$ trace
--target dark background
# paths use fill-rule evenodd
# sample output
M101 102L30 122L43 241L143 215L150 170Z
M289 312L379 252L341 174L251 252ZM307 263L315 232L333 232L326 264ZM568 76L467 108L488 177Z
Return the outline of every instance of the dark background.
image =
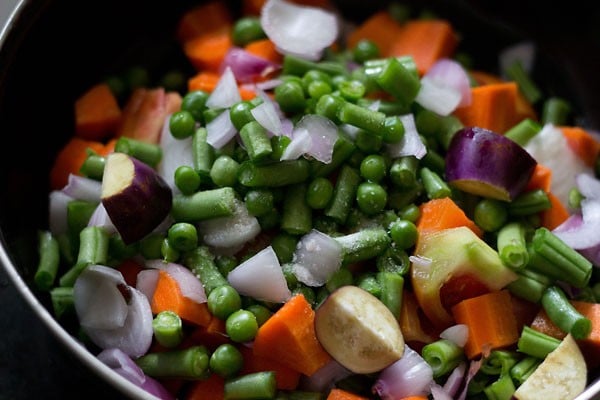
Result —
M160 60L175 62L178 58L162 48L172 40L169 35L179 10L193 2L174 2L173 9L164 2L139 0L89 2L63 0L51 6L38 7L30 16L35 19L44 10L43 17L32 31L35 40L19 37L0 58L0 106L4 111L0 118L3 134L33 136L37 145L27 150L28 156L37 161L15 167L6 155L0 158L1 187L6 188L0 199L2 230L9 241L27 229L31 240L31 224L37 224L46 217L44 201L47 190L43 180L32 186L31 180L38 179L53 157L54 152L71 128L65 110L69 110L77 93L108 69L142 58L161 69ZM465 34L461 46L478 55L477 61L493 66L498 48L518 37L535 39L541 53L536 71L546 95L559 94L573 101L577 109L578 122L592 128L600 129L600 9L599 2L581 1L546 3L541 8L538 2L505 0L501 2L465 0L461 1L418 1L419 7L433 7L443 16L449 15ZM0 267L0 399L58 398L119 399L120 395L98 379L65 349L36 317ZM359 20L385 3L380 1L342 0L348 16ZM31 273L34 245L21 252L18 244L8 243L26 276ZM10 150L14 145L19 152L31 145L31 140L18 139L18 143L5 143ZM26 205L31 208L27 214L15 213ZM51 132L45 130L48 125L54 127ZM35 200L21 204L24 198ZM13 96L1 96L4 91Z

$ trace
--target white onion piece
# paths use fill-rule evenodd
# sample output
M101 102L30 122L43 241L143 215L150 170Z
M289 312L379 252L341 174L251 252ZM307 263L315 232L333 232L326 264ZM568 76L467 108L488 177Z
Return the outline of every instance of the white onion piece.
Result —
M469 76L460 63L450 59L445 58L437 61L430 67L424 77L429 81L440 87L454 89L460 93L460 101L457 107L462 107L470 105L472 100L472 96Z
M224 217L214 218L203 221L197 223L198 232L203 242L209 246L219 249L232 249L240 246L251 240L260 233L260 225L255 217L249 214L244 202L240 200L236 199L233 215Z
M460 347L464 347L467 341L468 337L468 329L467 325L463 324L457 324L447 328L439 334L440 338L448 340Z
M117 232L117 230L110 218L103 204L100 202L93 213L88 222L87 226L94 226L103 228L108 234L113 234Z
M162 400L170 400L174 399L173 395L160 383L154 379L145 375L140 367L126 354L120 350L116 349L106 349L97 355L98 359L127 380L151 394Z
M587 174L579 174L576 178L577 187L580 192L585 198L585 200L600 200L600 180L596 179L592 174Z
M353 373L334 359L330 361L310 376L302 375L300 382L300 386L302 390L316 392L327 392L334 387L336 382L352 375Z
M304 116L297 124L296 129L304 129L309 132L311 139L311 146L307 154L317 160L326 164L331 163L334 146L338 138L338 128L331 120L319 115L310 114Z
M337 241L331 237L317 230L313 229L311 232L303 236L298 243L293 255L292 264L292 269L299 281L309 286L321 286L326 283L333 274L340 268L342 261L342 245Z
M470 382L480 369L484 359L480 357L479 359L471 361L465 378L463 388L460 394L455 400L465 400L468 392L468 387Z
M453 400L453 397L447 393L445 389L439 385L435 383L431 386L431 394L433 398L433 400Z
M265 81L259 82L254 85L256 89L261 90L270 90L275 88L280 85L284 81L280 79L275 78L277 79L270 79Z
M282 303L286 301L291 297L291 293L288 287L279 261L272 247L270 245L239 265L230 272L227 277L228 282L242 295L253 297L260 300L276 303Z
M136 358L145 354L148 350L152 342L153 334L152 324L153 316L149 302L145 295L133 287L129 287L130 300L128 306L127 318L123 327L115 329L87 329L86 332L92 341L101 348L119 348L127 354Z
M82 272L76 281L74 287L74 300L76 313L83 329L92 341L101 349L118 348L133 357L138 357L146 353L151 343L153 334L152 325L153 315L148 301L145 295L133 287L127 286L121 273L113 268L100 265L90 265ZM117 285L126 291L129 298L127 302Z
M443 386L444 389L449 395L454 397L462 385L465 376L466 368L466 362L461 362L451 373L446 380Z
M222 112L213 120L206 125L207 133L207 143L214 147L215 149L219 149L226 145L226 144L237 135L237 131L230 118L229 110L227 109Z
M292 140L286 147L280 158L281 161L292 160L298 159L301 156L311 150L312 142L310 134L307 129L294 129L292 133Z
M574 153L560 129L551 124L545 124L541 131L534 136L524 147L527 152L539 163L551 169L552 173L551 192L565 205L569 204L568 198L570 190L576 186L576 177L582 173L587 173L593 175L592 169L585 164L578 155Z
M199 279L187 268L181 265L174 263L169 263L167 266L166 271L178 284L183 296L197 303L204 303L208 300L203 286Z
M400 359L384 369L379 375L373 387L373 391L379 395L384 400L391 400L411 396L428 394L431 386L434 382L433 377L433 370L421 356L406 344L404 354Z
M516 61L520 62L526 72L531 72L535 59L536 48L534 43L530 41L523 41L507 47L503 49L499 52L498 60L501 72L504 77L506 77L505 71Z
M159 271L156 269L147 269L139 272L136 279L136 288L147 297L148 301L151 302L156 288L159 276Z
M421 79L421 86L415 100L419 104L425 108L430 110L439 115L446 116L453 112L457 107L461 100L461 95L459 91L453 88L440 83L426 76Z
M115 329L124 326L128 311L127 304L118 286L126 286L125 280L120 272L112 268L99 265L93 265L84 269L75 282L74 287L74 303L76 312L81 326L87 329Z
M232 47L226 54L221 66L222 71L227 67L231 68L233 74L239 82L246 83L252 82L259 78L264 77L273 72L279 69L281 65L261 57L259 57L239 47Z
M239 92L235 75L230 67L226 67L223 72L215 88L208 98L206 104L207 107L212 108L228 108L242 100Z
M261 10L261 25L266 34L283 53L296 55L309 60L316 60L320 58L324 49L332 44L338 38L338 21L334 14L318 8L298 5L282 0L268 0Z
M60 235L68 232L67 211L67 204L74 199L63 192L59 190L52 190L49 195L49 229L53 235Z
M192 137L181 139L165 140L165 145L161 145L162 153L162 158L156 169L158 173L175 193L180 191L175 184L174 177L176 169L180 166L188 166L193 167L193 160L191 148L192 146Z
M282 126L279 114L277 110L271 101L264 101L262 103L252 109L251 108L251 113L255 120L268 131L277 136L282 135Z
M397 143L390 144L386 145L387 153L393 158L412 155L419 159L423 158L427 151L425 144L422 141L416 128L413 113L400 116L401 121L403 124L405 132L401 140Z
M101 192L102 184L101 182L87 177L70 174L69 173L68 182L62 189L63 192L74 199L92 202L101 202Z

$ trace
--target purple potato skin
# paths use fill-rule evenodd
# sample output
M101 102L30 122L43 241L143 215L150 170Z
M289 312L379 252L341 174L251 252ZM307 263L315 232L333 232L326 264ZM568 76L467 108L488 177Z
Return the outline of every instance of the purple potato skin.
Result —
M500 134L480 127L468 127L460 130L452 137L446 156L445 176L448 182L461 190L486 197L510 202L524 190L532 175L537 163L521 146Z
M166 182L149 166L133 157L129 157L134 167L134 176L132 181L124 190L111 196L102 198L102 203L125 244L130 244L139 240L146 236L164 220L170 212L172 204L172 191Z

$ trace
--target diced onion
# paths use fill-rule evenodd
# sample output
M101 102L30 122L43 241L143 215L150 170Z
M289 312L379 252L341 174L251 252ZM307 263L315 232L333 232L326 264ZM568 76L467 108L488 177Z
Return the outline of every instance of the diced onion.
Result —
M390 400L413 396L426 395L430 392L430 388L433 383L433 370L421 356L406 344L404 354L400 359L384 369L379 375L373 387L373 391L379 395L384 400Z
M421 86L416 98L415 101L423 107L443 116L447 116L455 110L461 101L461 95L459 91L454 88L445 85L429 77L425 76L421 79Z
M290 160L299 158L303 154L304 154L324 163L330 163L332 158L333 148L338 137L337 126L327 118L317 115L308 114L304 116L297 124L292 134L292 140L282 155L281 160Z
M136 288L147 297L148 301L151 302L156 288L159 276L159 271L156 269L147 269L139 272L136 279Z
M268 246L236 267L228 274L227 279L231 285L242 295L253 297L260 300L277 303L282 303L286 301L291 297L291 293L287 285L281 266L275 253L272 247Z
M530 41L523 41L507 47L500 51L498 58L501 74L505 77L505 72L514 62L519 61L526 72L531 72L535 59L536 48L534 43Z
M297 159L310 150L312 143L309 131L305 129L295 129L292 133L292 138L291 142L287 145L280 159L281 161L292 160Z
M228 108L242 100L239 92L235 75L230 67L226 67L223 72L215 88L208 98L206 104L207 107L212 108Z
M428 70L425 76L430 81L441 87L454 89L460 93L460 101L457 107L462 107L470 105L472 100L471 86L469 76L461 64L451 59L443 58L434 63Z
M262 103L252 109L251 108L251 113L255 120L268 131L277 136L282 135L282 126L279 114L271 101L264 101Z
M112 234L117 232L116 228L112 222L103 204L99 203L89 220L87 226L94 226L103 228L108 234Z
M398 143L388 144L387 147L387 153L393 158L405 156L415 156L418 160L424 157L427 151L425 144L423 143L417 130L413 114L407 114L400 117L404 127L405 132L402 138Z
M461 362L450 374L446 380L443 386L444 390L451 396L455 396L460 388L465 377L466 367L466 362Z
M49 229L53 235L60 235L68 232L67 211L67 204L74 199L58 189L50 192L49 197Z
M206 125L207 133L207 143L216 149L220 149L236 136L237 131L230 118L230 114L228 108L222 112L213 120Z
M282 0L268 0L262 8L261 17L261 24L265 33L282 53L296 55L305 59L316 60L320 58L323 50L332 44L338 36L338 21L334 14L318 8L298 5Z
M336 382L352 375L353 373L334 359L330 361L310 376L301 376L300 386L302 390L314 392L326 392L333 388Z
M444 388L439 385L434 383L431 387L431 394L433 398L433 400L453 400L453 397L448 394Z
M303 236L298 243L293 255L292 265L292 269L299 281L309 286L321 286L326 283L333 274L340 268L342 260L342 246L338 241L323 233L313 229L311 232Z
M457 324L447 328L439 334L440 338L449 340L458 346L464 347L468 338L468 329L467 325L463 324Z
M72 174L69 174L67 185L61 191L74 199L92 202L101 202L101 194L102 182L89 178Z
M158 173L175 193L179 191L174 182L174 175L177 168L183 165L193 167L192 153L190 149L192 145L192 137L181 139L174 138L169 129L169 123L170 115L168 115L164 124L160 142L160 146L162 150L162 158L156 169Z
M252 82L262 77L264 77L277 70L281 67L280 64L275 63L266 59L252 54L239 47L232 47L226 54L220 69L223 70L228 67L232 70L233 74L239 82L246 83Z

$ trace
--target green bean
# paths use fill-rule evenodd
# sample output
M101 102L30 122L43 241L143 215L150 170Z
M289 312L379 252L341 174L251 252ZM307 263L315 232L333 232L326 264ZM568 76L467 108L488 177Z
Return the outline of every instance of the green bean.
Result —
M206 246L199 246L183 256L183 264L191 270L194 274L202 283L208 297L215 288L230 284L220 272L215 263L214 257L210 252Z
M285 195L283 206L283 211L281 219L281 229L290 234L299 235L308 233L312 228L312 210L306 201L307 185L303 183L290 185Z
M328 291L331 292L340 287L352 284L353 278L352 272L348 268L343 267L335 271L333 275L328 280L325 285Z
M533 271L527 268L523 268L516 271L518 278L512 282L507 287L511 293L518 297L525 299L533 303L539 303L544 292L552 283L552 280L543 274Z
M356 197L356 193L360 180L360 174L353 168L345 165L341 168L334 190L333 197L328 207L324 210L324 214L334 220L338 223L343 224L348 216L351 207Z
M180 251L173 245L173 244L168 238L164 238L161 244L160 250L162 259L166 262L177 262L181 255Z
M444 376L454 369L465 358L463 350L461 347L447 339L440 339L436 341L425 345L422 350L421 353L426 362L432 367L434 378Z
M536 134L540 132L542 128L540 123L529 118L525 118L506 132L504 136L512 140L521 146L525 146L531 138L533 138Z
M270 212L274 206L274 196L272 191L265 189L255 188L257 189L252 189L247 192L244 197L244 201L248 210L250 214L258 217L263 216Z
M135 139L122 136L116 142L114 150L116 152L121 152L129 155L145 163L154 168L158 165L162 158L162 151L161 147L155 144L145 142Z
M194 346L181 350L172 350L147 354L140 357L135 360L136 363L146 375L157 378L201 379L206 376L209 365L209 357L208 350L203 346Z
M283 161L265 165L257 165L251 162L243 162L240 166L240 170L238 174L238 182L243 185L249 187L279 187L297 183L303 182L309 177L310 165L308 161L304 159L296 159L298 160Z
M224 400L243 400L266 399L274 399L277 391L275 372L271 371L260 372L252 373L229 379L225 382L224 389Z
M484 392L488 399L493 400L511 400L516 389L512 380L509 374L505 374L500 376L500 378L488 386L484 388Z
M389 246L383 253L376 257L376 266L378 271L385 272L392 272L402 276L407 274L410 266L409 256L405 251L395 246Z
M576 339L583 339L587 337L591 331L591 321L576 310L567 298L563 290L556 286L550 286L544 292L541 299L541 303L543 308L552 322L563 331L570 333Z
M411 188L416 186L418 177L417 172L419 161L415 156L404 156L394 160L390 168L390 172L389 173L391 182L396 185L403 188Z
M105 157L89 151L88 155L80 168L80 172L85 176L89 178L101 181L103 176L106 159Z
M95 226L85 227L80 233L79 238L80 245L76 264L63 275L59 281L60 286L73 286L80 273L88 266L94 264L106 264L108 252L109 235L103 228Z
M342 245L343 261L344 265L352 264L357 262L375 257L381 254L386 250L390 243L390 239L385 230L378 228L369 228L357 232L333 238Z
M568 121L569 116L571 112L571 106L565 99L558 97L550 97L546 99L543 105L541 120L542 125L550 123L556 126L566 125Z
M420 171L420 175L425 191L429 199L437 199L451 196L451 190L447 183L443 181L441 177L437 173L430 170L429 168L423 167Z
M512 222L505 225L498 231L497 242L497 247L500 257L504 264L514 269L519 269L523 268L527 265L529 258L528 250L526 245L525 228L523 224L519 222Z
M555 338L526 326L525 325L516 346L520 352L539 359L543 359L551 352L557 348L561 341Z
M517 385L521 385L537 368L543 360L537 357L529 356L525 357L511 368L510 372L510 376L517 382Z
M379 271L376 276L381 288L381 293L379 297L383 304L389 309L396 319L399 319L401 310L403 289L404 285L404 279L401 275L394 272Z
M506 73L507 77L516 82L520 91L531 104L534 104L542 98L542 94L540 90L533 81L523 66L522 62L520 60L516 60L508 66L504 72Z
M271 245L277 256L280 263L284 264L292 261L294 251L298 242L298 237L285 232L281 232L272 239Z
M152 322L152 326L155 338L160 345L169 348L173 348L178 346L181 342L183 338L183 324L181 318L174 311L162 311L156 315Z
M493 350L490 354L484 361L481 366L480 371L486 374L491 375L504 375L509 373L512 368L519 360L519 354L513 351L503 350Z
M412 70L406 68L404 64L395 58L394 57L388 59L383 68L375 80L381 88L389 93L401 102L405 104L411 103L415 98L420 88L420 79L414 74Z
M58 241L55 238L50 231L38 231L38 255L39 259L36 271L34 277L34 281L38 289L46 291L50 290L54 284L60 262L60 254Z
M512 202L508 203L508 213L513 216L525 216L538 213L548 209L552 206L549 198L546 192L541 189L535 189L521 194L515 198Z
M59 319L64 315L73 313L75 311L74 304L74 300L73 287L63 287L59 286L51 289L50 294L52 306L53 311L56 318Z
M192 137L192 159L194 168L201 178L206 179L209 177L212 164L214 160L214 149L207 141L207 130L203 127L199 127L194 133Z
M235 204L236 192L230 187L225 187L221 188L206 190L197 192L191 195L185 195L181 194L173 196L173 202L171 214L176 221L183 222L193 222L217 217L232 216L235 209Z

